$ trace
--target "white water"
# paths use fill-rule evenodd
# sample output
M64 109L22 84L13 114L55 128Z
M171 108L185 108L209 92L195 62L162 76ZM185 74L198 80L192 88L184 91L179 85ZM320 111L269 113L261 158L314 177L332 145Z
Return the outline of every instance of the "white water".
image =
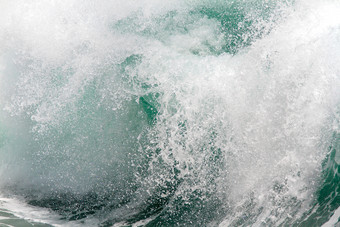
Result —
M339 227L340 225L339 218L340 220L340 206L334 213L330 220L321 226L324 227Z
M83 225L90 226L94 226L99 223L94 221L89 220L85 223L75 222L69 222L61 220L62 217L54 213L47 209L30 206L25 203L20 199L11 198L0 196L0 211L8 212L16 217L9 218L0 216L0 220L3 219L15 219L19 218L27 220L28 222L32 222L44 224L48 224L57 227L85 226ZM31 225L34 226L34 224Z
M147 177L140 177L140 201L145 200L145 194L152 195L155 188L173 177L171 170L175 162L183 182L175 193L187 201L193 192L216 193L228 211L220 225L229 226L247 212L245 206L249 200L254 201L257 218L254 226L270 223L281 224L290 214L298 217L307 211L320 182L322 162L326 156L333 132L339 132L340 74L340 4L335 1L297 1L292 7L282 8L284 17L276 24L264 24L272 29L270 33L234 55L226 54L216 55L210 54L209 45L219 50L224 43L217 20L185 16L189 11L208 2L179 1L162 3L156 1L106 2L97 3L73 1L57 1L0 1L1 12L0 31L0 84L1 128L14 138L8 146L3 147L0 185L13 184L23 188L83 194L109 181L124 182L133 175L135 170L125 170L128 157L142 156L133 144L142 143L145 138L157 146L136 146L152 153ZM88 127L82 125L82 120L75 119L78 102L91 82L101 84L98 94L100 103L91 103L94 108L82 107L98 116L96 105L105 107L102 119L90 118L94 123ZM127 113L137 113L138 96L161 94L153 104L159 109L157 123L145 132L146 123L143 117L132 120ZM140 81L151 86L146 92L140 87L126 86L116 66L132 55L142 56L140 62L125 68L129 81ZM176 9L179 13L173 20L179 21L167 27L189 24L185 33L180 29L166 30L168 22L158 23L154 18ZM109 137L118 138L108 142L108 137L99 137L97 146L91 144L92 134L99 134L107 129L96 125L111 114L117 122L110 124ZM223 159L219 165L208 160L213 159L212 151L220 150ZM69 132L74 132L73 142L65 142L62 137ZM111 187L122 193L127 185L123 183ZM110 215L130 212L130 208L124 207ZM15 210L26 205L16 203L10 209ZM112 25L121 19L124 25ZM145 28L151 30L150 34L143 34ZM58 72L64 75L58 83ZM138 202L132 202L127 205L137 206ZM131 21L124 22L127 17L132 17ZM58 148L58 141L65 145Z

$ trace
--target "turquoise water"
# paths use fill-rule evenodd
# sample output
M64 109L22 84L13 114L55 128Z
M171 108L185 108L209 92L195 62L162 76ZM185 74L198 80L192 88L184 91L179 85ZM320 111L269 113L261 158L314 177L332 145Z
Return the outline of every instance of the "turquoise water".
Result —
M331 0L321 1L254 1L190 1L108 1L30 1L16 0L10 2L0 1L0 149L0 195L12 202L0 202L0 211L12 217L11 224L37 222L55 226L303 226L339 225L340 117L340 4ZM38 218L30 213L32 209L39 213Z

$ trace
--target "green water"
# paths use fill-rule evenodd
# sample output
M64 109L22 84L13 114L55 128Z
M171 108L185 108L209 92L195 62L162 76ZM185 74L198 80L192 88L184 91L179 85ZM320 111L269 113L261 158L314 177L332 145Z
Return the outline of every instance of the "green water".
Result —
M340 152L339 123L340 89L339 3L332 1L221 1L105 1L95 4L90 1L49 2L16 0L8 3L0 2L0 64L0 193L18 202L8 208L0 204L0 226L75 226L320 226L334 219L340 203L339 190ZM32 217L31 208L42 214L38 219Z

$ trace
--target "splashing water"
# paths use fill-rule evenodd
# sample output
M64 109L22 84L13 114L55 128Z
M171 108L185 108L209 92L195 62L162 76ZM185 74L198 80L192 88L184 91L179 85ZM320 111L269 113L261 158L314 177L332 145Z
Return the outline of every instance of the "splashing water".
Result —
M69 223L80 222L85 225L122 226L319 226L327 222L335 224L339 215L340 93L340 4L336 1L261 1L204 1L107 1L29 1L18 0L10 2L0 1L0 187L0 193L23 201L27 206L49 208L51 217L60 218Z

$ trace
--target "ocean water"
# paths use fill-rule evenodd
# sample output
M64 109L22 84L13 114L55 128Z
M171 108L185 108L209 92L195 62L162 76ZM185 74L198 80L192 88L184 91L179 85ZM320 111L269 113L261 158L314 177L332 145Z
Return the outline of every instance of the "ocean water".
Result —
M340 226L340 2L335 0L177 0L167 1L145 0L105 0L99 1L81 0L0 0L0 226L222 226Z

